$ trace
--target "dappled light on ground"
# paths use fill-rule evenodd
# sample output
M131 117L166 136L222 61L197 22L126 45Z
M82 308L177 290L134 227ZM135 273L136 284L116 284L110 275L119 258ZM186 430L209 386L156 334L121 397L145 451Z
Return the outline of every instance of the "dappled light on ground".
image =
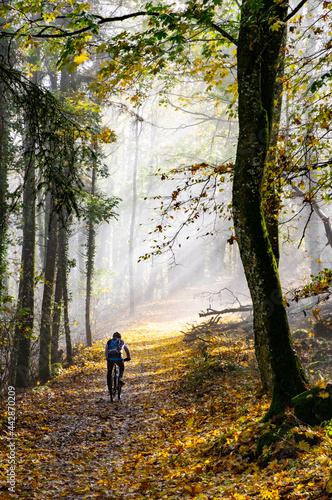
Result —
M260 421L269 406L268 398L260 393L252 344L238 336L224 338L216 347L212 357L199 357L196 345L185 343L178 327L153 322L125 329L123 336L131 350L132 361L126 364L125 381L122 400L111 404L107 393L104 354L105 340L96 341L91 349L80 349L76 365L65 371L47 384L19 394L17 399L16 442L16 491L11 498L52 499L103 499L126 500L158 499L233 500L262 500L307 498L324 500L330 498L331 442L323 428L312 429L292 423L293 430L267 446L257 456L257 445L263 429L270 432L276 427L277 421L264 426ZM4 436L2 451L2 466L5 473L7 450ZM1 480L0 498L7 497L6 479ZM289 411L289 421L294 418Z

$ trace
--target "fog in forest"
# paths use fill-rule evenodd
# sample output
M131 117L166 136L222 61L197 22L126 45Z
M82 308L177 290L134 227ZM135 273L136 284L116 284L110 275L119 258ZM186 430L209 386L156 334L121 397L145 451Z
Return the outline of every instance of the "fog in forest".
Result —
M231 181L226 176L221 192L216 192L214 198L223 210L201 213L197 220L182 227L185 216L180 210L171 212L172 218L162 222L160 204L169 202L173 192L183 181L183 175L171 180L161 180L161 176L180 166L204 163L214 166L234 161L236 148L237 122L219 110L227 106L219 103L219 109L200 100L193 106L183 105L193 87L188 81L168 97L168 104L160 104L157 96L151 96L144 105L131 111L109 107L104 110L104 121L116 131L117 139L115 143L105 148L105 161L110 173L109 178L100 180L97 187L122 199L118 207L118 220L100 226L97 237L96 265L93 289L92 318L95 336L104 335L111 323L114 330L120 328L124 321L142 317L154 321L180 319L184 322L198 320L200 312L210 307L217 310L251 303L250 296L236 243L232 241L233 229L230 209L231 197ZM285 294L307 281L309 276L329 267L331 262L331 247L327 245L323 220L296 195L287 193L285 197L280 226L280 278ZM77 260L77 266L71 271L72 313L77 339L84 338L84 241L80 242L81 232L71 238L70 249L71 257ZM171 246L159 255L152 255L156 245L177 235ZM331 209L328 203L323 205L323 214L329 216ZM163 222L169 226L162 233L155 228ZM190 191L193 198L199 191L199 184ZM132 234L132 254L130 254L130 238ZM295 303L290 303L290 309L294 310ZM150 258L141 258L150 253Z
M229 49L228 77L211 90L199 72L196 76L175 69L172 75L136 84L144 98L136 105L129 95L117 94L101 104L103 123L114 131L116 141L102 146L103 161L110 175L98 175L95 191L121 199L115 210L118 216L96 227L96 247L91 298L91 319L93 338L102 336L120 328L124 321L133 320L143 315L151 320L171 319L196 320L200 313L210 307L217 310L249 304L250 297L234 235L231 207L232 176L231 172L235 159L238 129L237 124L234 55ZM304 200L297 181L284 187L280 219L280 278L285 294L331 265L331 249L326 235L331 209L329 198L319 197L315 208ZM85 341L86 265L88 223L73 217L70 225L69 260L70 325L74 344ZM294 126L314 119L311 115L301 116L301 107L306 95L297 82L284 100L279 133L300 146L291 151L294 163L312 162L318 165L329 157L329 133L327 128L320 149L307 147L300 135L306 133ZM324 22L320 16L319 1L303 10L303 23L296 21L290 29L289 44L294 53L310 58L325 35L318 32ZM7 283L9 295L18 296L21 239L23 234L15 213L11 218L12 236L8 252L8 272ZM43 206L41 202L37 211L36 287L36 311L40 308L43 290L42 282L46 232ZM310 74L312 82L327 70L324 64L319 67L312 62L301 71ZM310 18L318 34L315 39L303 38L298 35L305 32ZM12 175L10 182L11 192L23 181L19 175ZM88 63L79 68L78 77L92 70ZM285 71L294 79L291 58ZM53 84L50 76L40 81L48 88ZM168 203L172 207L166 218L161 209L162 202L164 211ZM314 173L306 182L306 188L316 182ZM87 189L92 183L88 174L84 180ZM212 171L220 166L221 174L213 176ZM171 175L171 169L181 170Z

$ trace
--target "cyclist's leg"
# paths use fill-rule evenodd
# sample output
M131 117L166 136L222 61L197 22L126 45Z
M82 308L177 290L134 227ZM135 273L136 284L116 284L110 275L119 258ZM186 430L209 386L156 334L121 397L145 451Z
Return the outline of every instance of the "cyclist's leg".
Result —
M111 384L112 372L114 364L114 362L110 360L107 360L107 383L109 391L111 394L111 389L112 385Z
M123 385L125 383L122 380L123 375L124 371L124 362L122 358L121 360L117 361L117 366L118 364L120 371L119 378L121 381Z

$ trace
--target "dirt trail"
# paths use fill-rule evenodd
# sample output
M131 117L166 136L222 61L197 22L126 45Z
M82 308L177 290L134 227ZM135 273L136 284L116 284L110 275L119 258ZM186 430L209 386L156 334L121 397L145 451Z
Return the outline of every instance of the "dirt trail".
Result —
M187 321L172 321L166 314L163 319L122 324L121 330L132 351L132 362L126 364L125 385L122 401L111 404L108 397L104 356L105 338L82 352L78 363L45 386L17 394L15 431L16 489L10 498L45 500L147 500L291 500L307 498L311 500L328 500L332 494L332 440L326 437L325 429L297 428L301 441L291 434L275 442L257 458L257 441L264 430L261 419L269 407L269 399L257 392L257 372L251 344L239 335L223 339L218 347L219 355L210 359L206 378L193 388L188 377L185 387L180 392L178 381L188 369L187 359L191 355L181 333ZM8 447L5 418L2 422L0 499L9 498L6 476L8 465ZM194 376L205 374L196 368ZM304 440L310 434L313 445ZM287 417L292 421L293 417L290 412Z
M130 497L131 485L118 485L114 470L127 461L135 448L139 454L140 444L147 434L159 429L161 416L165 408L173 405L172 387L180 372L175 368L185 353L186 347L178 330L155 322L140 328L135 326L126 330L124 334L132 353L132 362L126 364L125 385L121 402L110 403L106 383L105 363L103 359L104 341L97 344L86 361L82 355L82 366L74 367L44 387L17 395L16 416L16 434L18 438L16 445L16 494L10 495L14 498L55 499L121 498L123 494ZM0 491L0 498L8 498L6 481L2 481Z

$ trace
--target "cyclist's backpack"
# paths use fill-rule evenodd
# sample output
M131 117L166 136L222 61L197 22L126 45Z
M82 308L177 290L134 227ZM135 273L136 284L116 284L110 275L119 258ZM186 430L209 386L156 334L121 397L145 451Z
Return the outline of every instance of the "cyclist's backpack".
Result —
M108 344L108 358L122 359L122 351L124 343L124 341L118 338L116 339L110 339L107 344Z

